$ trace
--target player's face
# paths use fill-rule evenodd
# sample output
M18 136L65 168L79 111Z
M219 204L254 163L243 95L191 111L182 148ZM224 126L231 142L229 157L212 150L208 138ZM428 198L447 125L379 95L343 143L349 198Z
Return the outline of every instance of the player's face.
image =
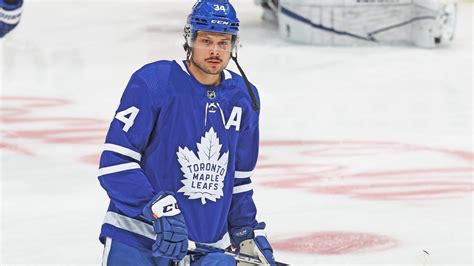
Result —
M193 51L191 61L195 66L205 73L213 75L220 74L228 64L230 59L232 48L232 35L228 34L215 33L211 32L198 32L195 40L193 44Z

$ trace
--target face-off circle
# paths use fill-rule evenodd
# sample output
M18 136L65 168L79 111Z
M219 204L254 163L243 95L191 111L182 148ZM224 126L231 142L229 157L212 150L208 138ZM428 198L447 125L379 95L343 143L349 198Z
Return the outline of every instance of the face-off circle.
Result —
M264 160L259 160L257 175L261 185L271 187L303 191L320 195L337 195L361 200L382 201L421 201L462 197L474 191L474 187L471 179L474 154L463 151L447 149L432 148L423 146L391 142L351 141L262 141L261 152L264 156Z
M398 241L387 236L360 232L318 232L307 235L280 240L272 241L272 245L276 250L297 253L312 254L321 255L340 255L359 252L379 251L392 248L398 245Z

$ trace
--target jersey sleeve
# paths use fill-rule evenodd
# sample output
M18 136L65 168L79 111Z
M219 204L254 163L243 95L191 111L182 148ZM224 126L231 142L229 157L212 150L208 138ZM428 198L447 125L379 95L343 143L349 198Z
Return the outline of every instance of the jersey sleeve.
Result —
M0 38L1 38L16 27L20 20L22 10L23 0L13 1L8 2L1 0L0 15Z
M241 129L237 146L233 195L229 216L229 230L237 229L248 226L252 227L257 224L256 217L257 209L252 197L253 197L253 189L251 179L257 163L259 148L259 113L255 111L250 107L247 112L246 125Z
M111 202L121 212L130 217L135 217L140 215L144 206L153 198L155 192L141 167L141 159L146 147L147 143L155 124L159 111L156 101L151 95L147 85L141 77L135 73L130 80L123 94L118 108L115 117L112 121L106 137L104 148L100 158L99 175L99 181L102 187L106 190Z

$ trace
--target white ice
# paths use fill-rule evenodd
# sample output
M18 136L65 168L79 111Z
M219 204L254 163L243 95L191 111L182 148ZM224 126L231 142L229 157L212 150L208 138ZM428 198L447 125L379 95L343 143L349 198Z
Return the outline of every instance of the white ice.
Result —
M276 259L293 264L324 265L423 265L422 249L431 253L425 258L436 265L473 265L472 195L473 188L472 103L473 3L460 2L458 31L453 44L437 49L423 49L411 47L317 47L292 44L279 39L276 28L261 21L261 10L250 0L233 0L242 22L239 59L251 81L258 86L262 102L261 125L261 157L253 180L259 220L267 222L267 234L274 245ZM184 59L182 29L193 1L53 1L27 0L20 26L0 41L1 77L0 115L1 189L1 265L30 264L101 264L102 247L97 238L108 201L97 180L97 158L101 151L106 130L130 75L142 65L161 59Z

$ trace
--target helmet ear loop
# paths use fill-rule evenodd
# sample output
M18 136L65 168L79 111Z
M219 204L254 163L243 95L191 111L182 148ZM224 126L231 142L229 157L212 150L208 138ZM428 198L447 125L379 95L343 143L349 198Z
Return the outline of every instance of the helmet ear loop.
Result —
M185 40L185 44L183 45L184 49L186 52L186 58L187 62L189 62L191 58L192 54L192 48L193 44L192 44L194 37L195 36L192 36L191 26L189 24L184 27L184 32L183 36Z
M185 45L184 43L186 54L186 61L189 62L190 62L192 55L192 41L188 39L186 41Z
M239 41L238 37L235 37L235 39L233 41L231 53L231 58L235 59L233 60L237 59L238 53L238 48L241 46Z

